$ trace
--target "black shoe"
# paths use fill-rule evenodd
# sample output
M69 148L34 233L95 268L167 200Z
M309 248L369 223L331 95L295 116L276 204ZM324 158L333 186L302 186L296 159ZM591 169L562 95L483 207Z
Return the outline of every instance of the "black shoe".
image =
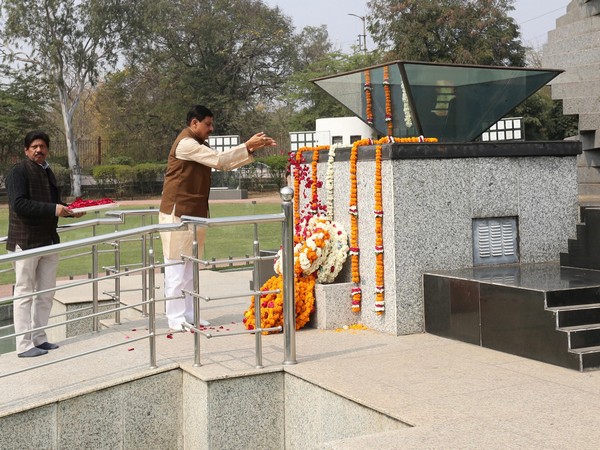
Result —
M25 357L35 357L47 354L49 352L46 350L41 348L35 347L32 348L24 352L18 354L17 356L22 358Z
M58 345L53 343L46 342L36 346L36 348L44 350L53 350L59 348L59 346Z

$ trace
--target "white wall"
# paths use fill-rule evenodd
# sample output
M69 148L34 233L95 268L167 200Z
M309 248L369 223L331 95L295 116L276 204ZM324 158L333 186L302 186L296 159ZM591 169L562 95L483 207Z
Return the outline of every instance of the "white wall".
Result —
M346 146L351 146L351 136L361 135L361 139L369 138L376 135L374 130L357 117L341 117L337 118L324 118L316 120L316 136L318 145L332 145L334 136L342 136L342 144Z

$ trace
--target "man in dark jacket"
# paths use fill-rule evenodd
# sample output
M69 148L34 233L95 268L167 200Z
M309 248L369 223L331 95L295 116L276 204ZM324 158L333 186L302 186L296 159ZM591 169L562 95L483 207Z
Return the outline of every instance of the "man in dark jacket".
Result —
M56 229L59 217L81 217L82 213L74 214L61 200L55 177L46 160L49 150L50 139L48 135L41 131L32 131L24 138L24 147L26 158L13 167L6 179L9 207L9 225L7 247L8 252L16 252L58 243L59 237ZM47 326L53 301L54 291L50 291L14 300L13 305L15 333L26 333L16 337L18 357L33 357L45 354L49 350L58 348L58 345L49 342L44 330L26 332L33 329ZM51 254L15 261L14 266L16 278L14 293L15 297L26 294L55 288L58 262L58 254Z

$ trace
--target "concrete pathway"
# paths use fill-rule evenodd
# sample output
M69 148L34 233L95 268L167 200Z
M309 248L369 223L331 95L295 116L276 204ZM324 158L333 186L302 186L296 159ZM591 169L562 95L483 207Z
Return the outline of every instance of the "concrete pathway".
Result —
M0 374L108 345L124 344L111 349L0 379L2 385L1 416L68 398L154 373L180 367L206 380L237 375L283 370L332 392L409 424L411 428L330 443L321 447L331 449L482 449L563 449L567 448L596 449L600 444L600 372L582 373L426 334L395 337L370 330L321 330L306 328L297 332L297 365L283 366L283 335L263 336L263 369L255 369L254 337L246 335L201 340L201 367L193 367L193 334L187 333L169 334L164 316L158 318L157 359L158 369L149 369L149 348L147 340L134 341L146 333L147 323L138 311L124 315L122 324L91 334L62 341L60 349L50 352L47 356L25 360L17 358L14 353L0 356ZM250 301L244 298L202 304L202 316L211 321L213 334L243 329L242 316ZM204 294L212 297L249 290L250 272L217 272L203 271L201 277ZM82 298L90 294L78 288L73 288L60 295ZM140 286L139 277L124 278L123 287Z

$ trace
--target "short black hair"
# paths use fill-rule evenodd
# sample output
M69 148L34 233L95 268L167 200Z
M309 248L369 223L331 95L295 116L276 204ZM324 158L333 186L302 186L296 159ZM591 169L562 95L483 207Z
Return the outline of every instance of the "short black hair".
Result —
M202 121L206 117L214 117L213 113L206 107L201 105L193 105L187 114L186 123L189 127L193 119L197 119L198 121Z
M50 139L48 135L48 134L43 131L39 130L35 130L30 132L25 136L24 141L24 147L25 149L29 148L32 142L38 139L39 139L43 140L48 148L50 147Z

